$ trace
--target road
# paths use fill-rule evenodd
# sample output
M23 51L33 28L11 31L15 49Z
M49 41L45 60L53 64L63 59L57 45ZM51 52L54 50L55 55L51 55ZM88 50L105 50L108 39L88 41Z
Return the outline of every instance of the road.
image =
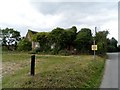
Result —
M108 53L108 58L106 62L105 70L102 82L100 88L118 88L118 58L119 54L118 56L119 53Z

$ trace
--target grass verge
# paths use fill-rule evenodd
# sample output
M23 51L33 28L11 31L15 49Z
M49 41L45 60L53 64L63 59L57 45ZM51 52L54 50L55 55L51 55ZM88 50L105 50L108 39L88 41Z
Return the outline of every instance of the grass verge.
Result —
M5 74L3 74L3 78L2 87L5 88L99 88L101 81L103 73L105 61L105 59L97 56L95 61L94 59L93 61L93 56L91 55L70 56L66 56L42 55L36 55L36 61L35 72L35 76L30 76L30 55L26 53L3 53L3 71L7 70ZM15 63L13 67L13 62ZM9 66L11 66L12 69L8 69L11 68ZM6 65L7 62L7 66ZM10 73L11 72L13 73Z

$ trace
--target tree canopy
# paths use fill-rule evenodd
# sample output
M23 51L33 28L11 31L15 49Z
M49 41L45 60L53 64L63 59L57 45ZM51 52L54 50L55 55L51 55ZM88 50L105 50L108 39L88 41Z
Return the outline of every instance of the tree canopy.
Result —
M95 37L96 43L98 46L98 48L97 53L101 55L106 54L107 50L107 35L110 33L107 31L100 31L98 32L97 32Z
M111 39L107 39L107 51L110 52L115 52L119 51L119 46L117 46L118 41L113 37Z
M76 42L76 46L77 50L81 51L82 53L86 52L90 52L91 51L92 39L92 35L91 30L87 28L84 28L80 30L77 34L75 42Z
M28 51L32 50L32 43L25 38L23 38L19 41L17 50L20 51Z
M31 45L32 47L32 41L37 42L38 42L40 47L38 51L43 52L49 52L55 54L63 53L76 54L81 54L85 53L89 54L93 54L93 51L91 49L91 45L93 45L93 43L94 39L96 42L94 43L98 46L98 50L96 51L98 55L105 55L107 51L110 52L114 52L120 50L120 46L117 46L117 41L113 36L111 39L107 38L107 35L110 33L107 31L98 31L95 36L92 36L92 33L90 29L88 28L82 28L81 30L77 31L77 28L75 26L71 26L73 27L66 29L58 27L54 29L50 32L33 32L35 33L31 36L32 38L29 42L28 40L24 38L20 40L20 32L15 30L11 28L2 29L2 46L7 46L9 49L9 46L13 45L14 47L18 47L18 50L28 50L26 51L32 50ZM32 32L32 30L27 30L30 32Z
M8 46L8 49L10 49L10 45L14 45L16 49L17 44L20 39L20 32L15 30L11 28L6 28L1 30L2 32L2 46Z

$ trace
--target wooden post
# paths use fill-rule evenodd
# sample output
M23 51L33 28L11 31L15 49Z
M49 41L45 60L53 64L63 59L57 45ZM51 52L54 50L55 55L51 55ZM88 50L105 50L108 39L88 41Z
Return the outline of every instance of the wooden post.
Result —
M34 76L35 72L35 55L32 55L31 58L31 75Z

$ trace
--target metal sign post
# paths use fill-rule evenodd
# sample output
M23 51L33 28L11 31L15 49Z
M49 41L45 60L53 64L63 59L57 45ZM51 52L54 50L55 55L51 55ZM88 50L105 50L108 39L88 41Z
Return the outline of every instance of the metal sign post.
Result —
M93 57L95 60L95 55L96 55L95 51L97 50L97 45L95 45L95 41L94 40L94 45L91 46L91 48L94 52L94 57Z
M94 57L93 57L95 61L95 59L96 52L95 51L97 50L97 46L95 42L95 38L94 37L93 46L92 44L92 49L94 52ZM95 37L96 35L96 31L97 27L95 27Z

